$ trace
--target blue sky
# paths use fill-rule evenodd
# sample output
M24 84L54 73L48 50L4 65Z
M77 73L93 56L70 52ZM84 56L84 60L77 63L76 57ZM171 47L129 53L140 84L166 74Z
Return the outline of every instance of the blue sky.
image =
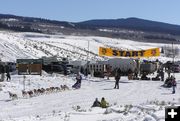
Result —
M180 0L1 0L0 7L0 13L9 14L13 14L23 16L38 17L56 20L65 21L76 22L83 21L91 19L114 19L121 18L136 17L151 20L158 21L175 24L179 24L180 26Z

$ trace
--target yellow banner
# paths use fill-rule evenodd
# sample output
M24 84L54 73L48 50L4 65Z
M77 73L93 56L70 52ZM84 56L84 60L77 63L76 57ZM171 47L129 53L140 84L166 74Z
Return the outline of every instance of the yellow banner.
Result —
M139 57L137 58L142 57L147 57L160 56L160 49L158 48L154 48L145 50L131 51L118 50L114 49L108 48L99 47L99 56L109 56L113 57L111 56L122 57Z

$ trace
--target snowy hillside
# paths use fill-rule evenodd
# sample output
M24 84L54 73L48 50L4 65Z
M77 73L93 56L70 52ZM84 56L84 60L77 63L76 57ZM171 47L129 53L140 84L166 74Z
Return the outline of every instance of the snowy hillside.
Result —
M70 61L71 60L85 60L87 59L88 47L88 40L89 42L89 49L90 53L89 58L92 60L101 60L105 58L103 58L98 56L98 49L100 46L117 48L125 50L137 50L151 48L156 47L160 47L169 46L169 45L153 43L149 43L137 42L129 40L115 39L102 37L90 36L75 36L55 35L51 35L32 33L18 33L2 31L0 33L0 56L1 60L6 61L14 61L18 58L39 58L43 56L48 56L57 55L59 58L64 57L68 57ZM174 45L179 48L180 48L178 45Z

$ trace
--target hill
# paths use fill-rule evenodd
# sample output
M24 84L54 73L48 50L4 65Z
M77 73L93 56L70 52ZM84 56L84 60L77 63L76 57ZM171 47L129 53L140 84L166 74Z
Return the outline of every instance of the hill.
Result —
M8 30L24 32L35 32L49 34L57 34L70 35L91 36L95 36L108 37L115 38L128 39L136 41L150 42L163 43L180 43L180 27L179 25L175 25L159 22L152 21L136 18L118 19L96 20L92 20L81 22L76 23L63 21L51 20L41 18L27 17L18 16L5 14L0 14L0 29L3 30Z
M180 35L180 26L178 25L174 25L166 23L159 22L147 20L136 18L129 18L125 19L110 19L104 20L106 19L95 20L91 20L78 23L80 24L92 26L99 27L118 28L134 30L145 31L149 32L153 32L166 33L176 35Z
M57 56L58 58L62 58L66 57L70 60L87 60L87 56L89 52L89 59L92 60L102 60L106 59L106 58L98 56L98 49L100 46L103 47L107 47L116 48L124 50L137 50L153 48L159 47L160 48L165 48L169 47L171 52L171 44L157 43L138 42L130 40L121 39L105 37L90 36L86 36L54 35L44 34L40 33L18 32L14 32L0 31L0 59L3 61L16 61L16 59L25 58L40 58L43 56ZM177 61L179 58L179 51L180 49L178 44L173 46L178 51L176 55ZM157 58L163 61L164 59L163 54L162 56ZM165 61L169 60L168 59L172 60L171 56L168 57L170 58L165 58L166 60ZM88 42L89 44L89 50L88 47Z

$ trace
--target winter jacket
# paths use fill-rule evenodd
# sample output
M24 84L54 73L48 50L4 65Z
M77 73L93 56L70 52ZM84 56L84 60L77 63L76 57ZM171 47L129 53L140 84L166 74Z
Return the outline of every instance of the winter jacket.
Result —
M95 100L92 106L93 107L100 107L100 103L101 104L98 100Z
M120 80L120 75L116 75L115 78L115 80Z
M172 81L172 86L176 86L176 82L174 78Z
M76 79L77 81L77 83L81 83L82 78L81 75L77 75Z
M101 100L101 102L100 106L103 108L107 108L108 107L108 103L104 100Z

